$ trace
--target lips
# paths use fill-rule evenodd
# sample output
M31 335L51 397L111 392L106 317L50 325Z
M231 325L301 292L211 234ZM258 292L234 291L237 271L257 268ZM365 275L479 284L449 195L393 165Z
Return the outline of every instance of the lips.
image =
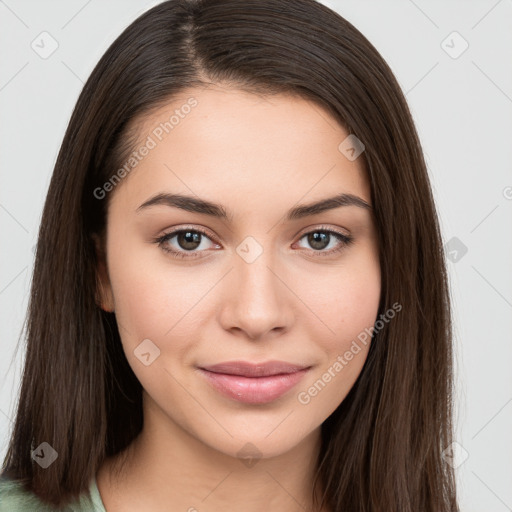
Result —
M306 368L307 366L297 365L281 361L271 361L257 364L243 361L234 361L232 362L226 362L204 367L202 369L215 373L243 376L246 377L255 377L268 376L293 373Z
M310 369L310 367L281 361L270 361L262 363L254 363L243 361L232 361L198 368L200 372L217 391L234 400L250 404L260 404L272 402L283 395L296 385Z

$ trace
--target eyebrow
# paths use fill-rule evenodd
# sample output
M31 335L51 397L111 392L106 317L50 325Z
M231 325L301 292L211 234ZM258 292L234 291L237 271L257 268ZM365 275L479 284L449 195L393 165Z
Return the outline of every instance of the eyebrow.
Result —
M155 205L163 205L178 208L190 212L208 215L221 219L228 220L232 219L232 215L228 213L223 206L200 198L179 194L173 194L161 193L152 197L139 206L136 211L138 212ZM342 193L335 196L311 203L297 206L289 210L286 215L286 221L299 219L326 211L345 206L354 206L368 210L372 210L372 206L361 198L352 194Z

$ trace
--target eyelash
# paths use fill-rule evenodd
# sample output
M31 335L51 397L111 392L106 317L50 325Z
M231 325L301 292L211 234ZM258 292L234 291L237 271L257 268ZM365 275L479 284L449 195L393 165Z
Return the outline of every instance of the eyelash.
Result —
M177 259L193 259L200 257L199 254L205 251L177 251L164 246L165 243L178 234L185 232L199 233L210 239L212 239L207 232L199 228L185 228L187 227L172 231L154 239L154 242L165 252ZM320 227L302 234L299 240L310 234L319 232L323 233L327 233L334 236L339 240L340 244L337 248L328 251L310 250L310 251L315 253L322 257L330 256L341 251L353 243L353 237L343 234L340 232L320 226Z

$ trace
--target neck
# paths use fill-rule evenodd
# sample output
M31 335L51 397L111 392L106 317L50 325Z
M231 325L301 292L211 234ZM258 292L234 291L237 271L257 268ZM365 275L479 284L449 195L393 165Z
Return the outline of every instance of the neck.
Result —
M209 446L168 418L149 400L144 401L144 427L141 433L123 453L105 461L97 475L98 488L108 512L139 510L155 512L169 510L169 504L173 503L173 510L218 512L239 509L245 512L254 512L264 510L268 512L291 512L309 510L316 512L328 512L314 509L312 500L313 482L320 445L320 428L316 429L291 450L278 456L269 458L254 456L246 459L234 457ZM251 447L247 446L246 451L251 455Z

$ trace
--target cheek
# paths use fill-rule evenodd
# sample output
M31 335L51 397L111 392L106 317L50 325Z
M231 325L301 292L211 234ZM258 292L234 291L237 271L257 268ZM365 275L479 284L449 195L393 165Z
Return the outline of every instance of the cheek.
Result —
M149 391L154 400L163 404L172 401L176 404L183 403L187 398L173 376L181 373L181 366L198 338L198 327L195 320L200 314L201 303L196 304L211 286L209 279L190 279L190 270L171 272L166 265L158 266L139 253L138 257L122 257L113 250L111 262L117 261L110 273L111 282L115 300L116 318L125 354L130 365L144 389Z
M332 274L316 281L315 293L309 293L308 303L313 311L317 312L320 320L310 324L310 338L315 341L316 347L322 351L324 356L322 362L298 390L297 401L309 411L325 418L335 410L346 396L359 376L367 357L371 341L371 330L377 317L381 291L380 265L372 252L365 255L359 255L358 261L333 270Z
M149 242L143 244L132 235L118 236L113 232L109 250L109 273L115 300L116 317L124 326L131 336L161 338L172 329L174 325L182 319L211 285L207 272L197 267L193 268L179 267L172 262L171 256L167 256L157 245Z
M338 303L339 305L337 321L335 329L341 335L344 340L348 337L354 340L360 332L374 324L378 311L381 290L380 281L380 274L377 268L368 267L364 272L355 273L346 279L343 284L344 288L341 292Z
M315 324L316 335L313 339L322 344L324 350L332 358L335 352L345 351L350 344L366 328L373 326L377 316L381 292L381 283L380 266L373 253L360 253L355 257L347 260L344 264L331 269L327 272L319 273L303 282L303 286L300 292L301 296L306 298L305 302L316 315Z

